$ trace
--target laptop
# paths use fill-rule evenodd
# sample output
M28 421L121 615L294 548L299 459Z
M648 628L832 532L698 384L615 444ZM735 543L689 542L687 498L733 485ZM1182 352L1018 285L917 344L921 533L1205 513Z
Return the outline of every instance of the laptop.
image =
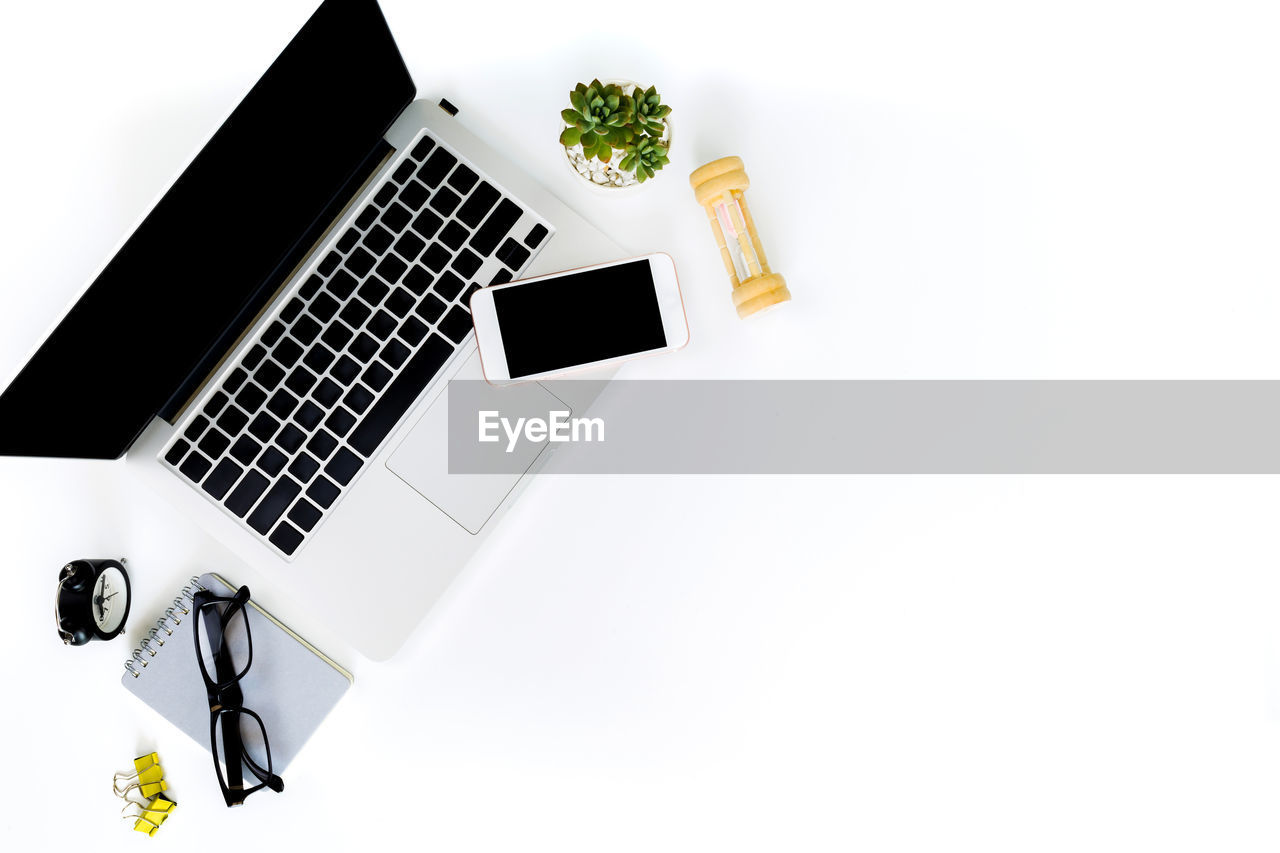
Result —
M496 524L545 454L534 454L524 475L462 477L447 474L447 381L481 377L468 303L478 287L624 256L616 245L464 128L452 103L421 101L376 0L326 0L82 292L0 395L0 455L117 459L140 478L370 658L387 659L399 648ZM587 404L533 386L520 392L581 411Z

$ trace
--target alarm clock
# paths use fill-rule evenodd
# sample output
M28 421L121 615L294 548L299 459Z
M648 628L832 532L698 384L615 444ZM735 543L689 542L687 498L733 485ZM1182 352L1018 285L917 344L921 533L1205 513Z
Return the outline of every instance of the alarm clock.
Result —
M66 564L59 573L55 607L55 618L60 638L68 645L84 645L93 639L110 640L123 632L130 607L130 582L122 560L105 559L97 560L80 559Z

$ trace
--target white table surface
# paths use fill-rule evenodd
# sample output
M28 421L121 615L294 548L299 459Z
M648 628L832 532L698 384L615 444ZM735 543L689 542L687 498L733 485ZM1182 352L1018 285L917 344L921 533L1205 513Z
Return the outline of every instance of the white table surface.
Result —
M349 849L394 844L433 850L1274 850L1280 840L1280 648L1275 477L1117 477L545 478L535 483L432 617L389 664L366 662L269 585L254 595L356 672L356 685L290 769L285 795L257 794L238 811L222 807L206 753L117 685L129 641L64 649L49 618L57 568L70 558L128 555L137 596L130 640L184 577L209 568L244 578L233 559L184 520L147 499L115 463L0 459L0 530L4 551L3 838L46 849ZM632 251L668 250L679 264L693 336L685 352L628 366L630 377L965 378L1270 378L1277 374L1280 195L1277 22L1267 3L900 3L862 4L684 2L673 4L383 3L422 97L450 97L471 127ZM310 12L313 0L50 2L0 6L0 375L11 376L72 296ZM556 115L572 83L598 75L653 80L675 110L673 163L647 192L624 200L598 199L556 161ZM684 178L699 163L733 152L746 159L760 233L796 300L753 323L735 318L709 231ZM180 808L155 840L130 833L106 784L135 754L159 749Z

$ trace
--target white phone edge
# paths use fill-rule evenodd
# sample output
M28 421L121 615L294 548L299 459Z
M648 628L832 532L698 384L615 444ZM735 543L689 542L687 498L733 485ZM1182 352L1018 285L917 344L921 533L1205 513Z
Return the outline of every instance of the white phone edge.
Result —
M682 348L689 342L688 323L674 262L669 254L658 252L572 269L483 288L472 294L470 304L483 375L490 384L503 385L533 381L616 364L633 359ZM494 306L493 291L634 262L639 260L648 260L667 342L663 347L577 365L559 370L511 378Z

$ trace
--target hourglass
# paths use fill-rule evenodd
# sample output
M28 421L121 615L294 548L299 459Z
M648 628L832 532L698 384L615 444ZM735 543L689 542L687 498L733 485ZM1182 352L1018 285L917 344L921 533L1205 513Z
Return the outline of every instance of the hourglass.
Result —
M776 304L790 300L791 296L782 275L771 271L753 219L743 194L750 184L741 159L733 155L703 165L689 176L697 200L705 209L732 286L732 297L739 316L743 318Z

